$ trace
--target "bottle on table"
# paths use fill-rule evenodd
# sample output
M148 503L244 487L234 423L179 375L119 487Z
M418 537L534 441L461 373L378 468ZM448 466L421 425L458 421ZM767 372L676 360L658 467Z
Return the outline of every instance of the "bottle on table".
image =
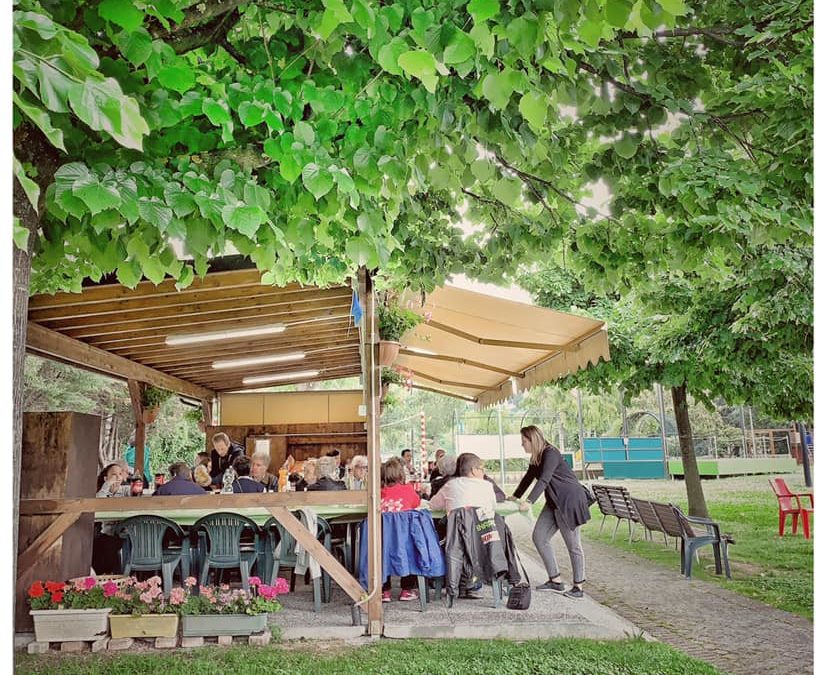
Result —
M223 486L221 492L223 494L233 494L233 489L232 485L235 480L236 476L235 470L231 467L228 467L225 471L223 477Z

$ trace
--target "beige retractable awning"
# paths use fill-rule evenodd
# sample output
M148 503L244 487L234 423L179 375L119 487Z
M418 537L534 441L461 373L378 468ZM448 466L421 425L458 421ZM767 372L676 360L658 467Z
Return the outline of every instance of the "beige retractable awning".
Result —
M490 406L506 399L515 393L554 380L577 370L610 358L605 322L452 287L442 287L428 295L423 307L413 294L407 298L413 310L425 317L425 321L403 338L401 352L394 365L411 373L414 387L443 393L476 402L480 407Z

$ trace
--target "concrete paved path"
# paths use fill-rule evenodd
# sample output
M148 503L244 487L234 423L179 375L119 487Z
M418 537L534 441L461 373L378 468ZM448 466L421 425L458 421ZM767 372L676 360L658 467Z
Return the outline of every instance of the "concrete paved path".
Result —
M792 674L813 672L813 623L807 619L769 606L723 588L713 583L681 577L676 562L673 569L602 543L584 540L587 579L586 593L599 602L611 608L655 638L734 675ZM570 562L563 543L559 537L554 549L565 581L570 582ZM528 534L520 534L520 550L531 552L539 560Z

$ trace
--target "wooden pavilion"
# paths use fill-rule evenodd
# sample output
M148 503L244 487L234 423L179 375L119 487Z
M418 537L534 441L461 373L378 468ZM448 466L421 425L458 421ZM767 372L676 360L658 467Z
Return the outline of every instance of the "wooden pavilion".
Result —
M142 390L148 385L166 389L202 406L207 432L227 428L214 415L234 392L268 386L362 375L362 420L340 424L331 418L309 429L305 426L284 427L279 433L297 435L311 445L340 439L340 435L361 436L371 468L380 466L378 332L371 276L362 268L350 284L326 288L262 285L260 272L233 259L214 260L207 275L180 291L171 279L155 285L145 280L132 290L115 283L88 284L81 293L34 297L30 299L27 351L127 381L136 422L136 472L142 471L145 430ZM494 323L473 322L471 314L440 315L438 326L421 327L404 343L402 365L415 372L415 386L486 404L508 397L509 393L609 357L603 323L516 303L496 304ZM370 470L368 491L214 495L152 498L151 511L258 506L266 508L309 551L352 600L354 608L367 608L369 634L382 634L380 494L379 470ZM60 481L69 486L71 470L65 457L49 473L25 480L33 461L48 455L60 434L40 428L23 448L17 591L18 619L24 591L31 580L68 570L61 558L71 550L71 532L102 505L87 488L54 490ZM369 523L368 588L362 586L289 511L297 507L335 505L364 506ZM432 341L429 351L416 347L424 331L440 331L455 343L477 343L473 358L455 354L456 346ZM468 325L490 331L497 320L502 335L527 322L533 336L527 343L468 332ZM134 499L107 500L106 511L134 511ZM292 358L265 364L250 359L287 354ZM416 309L427 316L439 310L432 304ZM352 307L357 303L364 314L356 324ZM88 561L89 552L74 552L80 561ZM502 313L510 313L519 320L512 325ZM506 360L508 368L497 366L497 358ZM216 362L229 362L230 366L219 370ZM476 313L486 311L477 299ZM565 367L549 366L555 360Z

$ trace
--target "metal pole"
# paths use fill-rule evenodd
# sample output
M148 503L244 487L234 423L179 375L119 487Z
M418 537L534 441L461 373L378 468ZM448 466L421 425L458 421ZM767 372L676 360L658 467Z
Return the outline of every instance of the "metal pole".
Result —
M665 475L669 476L668 463L668 454L667 439L665 423L665 405L662 384L657 383L656 389L660 416L660 423L661 437L664 453L663 458L665 471Z
M804 475L805 485L810 488L813 486L810 463L809 462L809 454L806 439L806 426L800 421L797 426L797 430L800 437L800 445L802 453L802 460Z
M576 395L578 415L579 437L579 444L581 456L581 465L582 481L586 480L586 474L584 456L584 435L583 414L581 392L577 386L576 391Z
M740 405L741 419L741 426L743 441L743 457L749 456L747 451L748 445L745 423L744 406Z
M628 428L627 411L626 407L624 403L624 395L621 389L620 392L620 400L622 420L622 437L629 437Z
M750 405L748 410L749 414L749 422L751 439L753 452L756 457L757 455L757 450L755 434L754 429L753 419L752 406Z
M499 440L500 462L500 484L504 490L505 480L505 454L501 407L501 402L497 407L498 435Z
M559 438L559 446L560 452L565 452L564 422L564 417L562 412L557 413L557 418L559 426L558 432Z

